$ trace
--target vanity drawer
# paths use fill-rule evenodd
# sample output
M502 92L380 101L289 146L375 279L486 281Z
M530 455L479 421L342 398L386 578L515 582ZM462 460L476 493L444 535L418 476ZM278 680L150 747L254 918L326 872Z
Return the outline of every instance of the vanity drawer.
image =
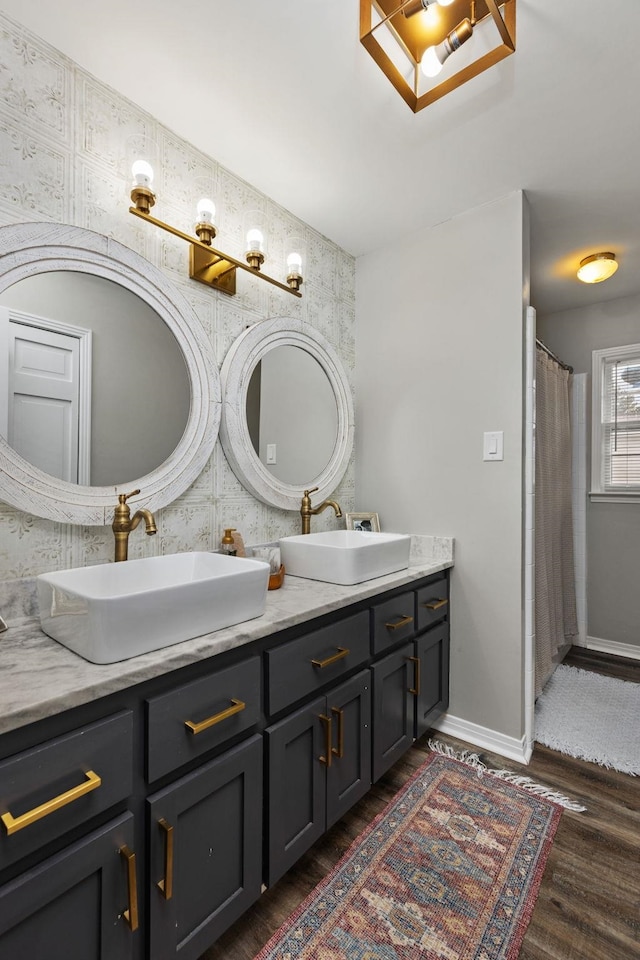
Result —
M169 693L146 700L148 740L147 765L147 780L151 782L224 743L231 738L255 725L260 717L260 657L253 657L232 666L174 689Z
M369 658L369 613L365 610L299 638L283 644L267 652L268 689L268 712L272 716L291 704L323 687L327 682L338 679Z
M377 654L401 641L412 637L416 631L415 614L415 591L408 591L392 599L372 607L372 635L373 653Z
M0 868L16 862L104 811L130 795L132 790L132 711L124 711L105 719L79 728L72 733L49 741L14 756L0 763Z
M416 613L417 617L417 629L421 631L449 615L449 585L448 578L445 574L435 578L417 591Z

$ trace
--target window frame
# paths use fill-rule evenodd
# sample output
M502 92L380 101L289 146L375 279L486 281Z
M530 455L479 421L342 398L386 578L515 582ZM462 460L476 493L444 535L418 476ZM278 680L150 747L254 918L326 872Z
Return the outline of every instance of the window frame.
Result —
M605 389L604 377L607 363L628 359L640 361L640 343L605 348L592 351L592 418L591 441L591 486L589 496L591 502L601 502L640 503L640 484L629 490L621 489L617 490L605 489L603 480L605 461L604 443L605 435L602 412Z

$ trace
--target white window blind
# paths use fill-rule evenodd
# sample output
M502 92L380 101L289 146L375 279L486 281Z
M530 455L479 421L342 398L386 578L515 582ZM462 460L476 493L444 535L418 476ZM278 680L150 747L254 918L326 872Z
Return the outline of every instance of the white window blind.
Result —
M617 495L625 498L634 495L640 498L640 344L593 352L593 394L592 494Z

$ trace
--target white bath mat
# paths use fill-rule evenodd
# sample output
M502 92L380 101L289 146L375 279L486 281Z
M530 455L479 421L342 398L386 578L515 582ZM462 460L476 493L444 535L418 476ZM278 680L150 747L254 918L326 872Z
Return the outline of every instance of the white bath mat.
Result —
M640 775L640 684L620 680L573 667L560 664L537 701L535 715L535 737L536 741L562 753L633 775Z

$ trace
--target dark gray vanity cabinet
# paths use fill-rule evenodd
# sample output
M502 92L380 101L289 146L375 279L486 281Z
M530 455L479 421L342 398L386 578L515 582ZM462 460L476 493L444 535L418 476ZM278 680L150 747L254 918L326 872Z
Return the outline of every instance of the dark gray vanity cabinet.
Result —
M130 960L134 957L134 944L139 941L137 911L136 866L134 850L133 816L127 814L112 821L0 888L0 957L4 960Z
M149 944L152 960L197 960L210 944L259 897L262 880L262 737L256 735L148 798L150 866Z
M432 576L416 590L400 593L372 608L372 645L374 653L384 654L372 664L373 688L372 726L373 730L373 781L377 781L403 754L417 737L421 736L447 708L449 685L449 582L447 572Z
M415 696L416 714L416 737L422 736L439 716L447 710L449 699L449 622L442 622L418 637L415 642L415 664L416 670L414 684L417 680L417 692Z
M413 691L414 665L412 661L414 654L414 643L408 643L372 665L373 684L373 705L372 724L374 732L372 770L374 783L410 748L414 738L414 695Z
M0 959L11 960L196 960L259 897L263 882L272 885L408 748L447 706L449 658L448 573L444 572L369 597L149 680L0 736Z
M371 784L371 682L369 670L365 670L268 728L265 733L268 763L267 786L267 882L270 886L347 810L368 791Z

